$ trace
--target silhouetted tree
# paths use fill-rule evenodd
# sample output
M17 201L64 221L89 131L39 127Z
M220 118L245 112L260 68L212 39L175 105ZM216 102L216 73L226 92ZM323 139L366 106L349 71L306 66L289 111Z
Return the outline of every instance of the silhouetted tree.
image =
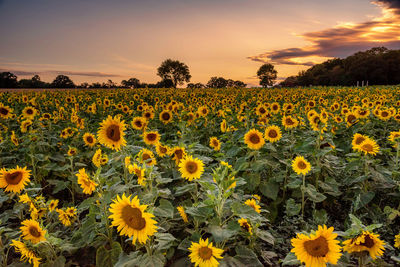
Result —
M75 85L71 79L67 76L63 75L58 75L51 84L51 87L54 88L74 88L75 86Z
M207 87L212 88L222 88L227 87L227 80L222 77L211 77L207 84Z
M35 75L30 79L21 79L18 83L20 88L46 88L50 86L48 83L41 81L41 79L39 75Z
M185 82L189 82L191 77L188 66L185 64L176 60L168 59L164 61L163 61L159 68L157 70L157 75L161 77L163 81L164 80L170 80L173 82L173 86L175 89L178 84L181 85Z
M259 84L264 87L271 86L273 85L277 77L277 72L272 64L266 63L261 66L257 72L257 76L260 80Z
M132 88L140 88L141 86L139 79L135 78L131 78L128 80L122 80L121 85L123 86L121 87Z
M201 83L189 83L188 85L187 83L187 88L195 89L204 88L205 88L205 85Z
M18 87L17 78L17 76L10 72L4 72L0 73L0 88L14 88Z

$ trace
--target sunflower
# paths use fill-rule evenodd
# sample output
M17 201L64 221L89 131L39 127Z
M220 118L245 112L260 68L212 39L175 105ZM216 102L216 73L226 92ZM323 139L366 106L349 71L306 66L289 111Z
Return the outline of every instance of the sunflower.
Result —
M136 117L131 121L131 125L134 129L139 130L143 130L145 129L147 124L147 120L145 118L141 117Z
M33 107L27 106L29 107L25 107L22 112L23 117L27 119L30 119L33 120L37 113L37 110Z
M183 147L174 147L171 151L171 155L173 155L173 158L171 159L175 160L176 165L178 165L181 160L186 156L185 148Z
M83 140L86 146L91 147L92 147L96 144L97 140L95 136L96 135L94 135L90 133L85 133L83 136Z
M188 218L186 213L185 212L184 208L182 206L178 206L177 209L181 217L185 223L188 223Z
M253 208L257 213L261 213L261 206L257 204L256 200L254 199L249 199L245 201L245 204Z
M375 141L370 138L367 138L367 139L363 141L358 145L355 146L355 149L361 152L364 152L366 156L368 154L375 155L379 152L379 146Z
M247 219L243 218L240 218L238 221L239 225L246 231L251 235L252 235L252 228Z
M14 169L7 169L9 170L4 169L4 168L0 170L0 188L5 188L5 192L9 192L9 191L17 193L21 192L25 187L28 182L30 182L30 170L25 169L28 167L26 167L22 168L18 166Z
M95 166L99 168L101 165L105 165L107 163L108 159L107 155L103 155L101 149L97 149L92 158L92 161Z
M171 111L167 110L163 110L159 115L159 120L163 122L165 124L167 124L171 122L173 118L172 113Z
M120 117L118 116L113 117L113 118L109 115L106 120L103 121L99 130L98 131L98 139L101 144L114 150L119 151L121 147L126 145L126 141L123 136L125 135L124 131L126 127L124 121L120 121Z
M20 129L21 127L21 132L24 133L28 132L29 128L32 124L33 122L31 120L27 119L27 120L21 122Z
M400 248L400 232L399 234L395 236L395 241L394 239L395 243L394 245L396 248Z
M37 221L33 220L24 220L21 227L20 227L22 234L22 235L25 240L29 240L33 243L35 244L46 240L45 235L47 231L42 229Z
M357 146L359 145L368 138L367 136L357 133L356 132L353 136L352 142L352 146L353 150L358 150Z
M244 141L250 149L258 150L259 149L265 144L265 141L263 137L262 133L255 129L251 129L246 133L244 137Z
M163 157L164 157L168 154L170 153L170 149L167 145L163 145L160 143L159 142L156 146L156 151L158 155L158 156Z
M297 156L292 162L292 167L295 172L299 175L307 175L307 173L309 173L311 169L311 164L302 156Z
M282 124L285 128L286 130L289 129L295 128L299 125L299 121L295 118L291 116L283 116L282 120Z
M351 112L350 112L346 113L346 115L345 120L347 124L347 127L349 127L356 123L358 118L358 117L357 113Z
M375 260L378 256L382 256L384 252L382 252L386 249L384 248L385 242L379 239L379 235L372 233L368 231L364 231L359 235L354 238L343 241L343 251L350 253L366 251L369 252L370 256Z
M395 147L399 144L400 140L400 131L392 131L394 132L390 132L390 136L388 138L389 141L392 142L394 147L397 148Z
M214 149L215 151L219 151L221 147L221 143L218 139L217 137L211 137L209 141L209 143L210 147Z
M336 264L340 258L342 254L340 252L341 248L337 239L336 241L337 234L333 233L334 229L333 227L327 228L324 224L323 226L319 225L317 231L313 234L308 235L302 234L297 234L296 238L293 238L291 241L292 246L294 247L291 251L296 255L297 259L303 263L305 263L306 267L325 267L327 263Z
M264 134L266 140L267 139L270 143L276 142L281 139L282 135L280 128L277 126L273 125L268 127L267 127Z
M23 242L16 240L12 240L11 245L12 246L14 247L15 251L21 254L21 261L27 262L25 261L27 261L31 264L33 264L33 267L39 267L40 262L41 258L39 258L35 252L26 246Z
M64 226L71 226L72 222L76 219L76 208L72 207L70 207L65 210L65 211L61 209L56 209L59 219Z
M143 137L144 141L147 145L155 145L159 143L161 137L159 133L156 131L149 131L151 132L147 132L143 133Z
M60 200L55 199L57 200L51 200L48 206L50 212L51 212L57 208L59 201Z
M77 151L77 149L73 147L69 149L67 153L69 155L67 156L72 156L76 155Z
M133 164L135 165L130 165L128 166L128 170L130 174L134 173L138 178L138 184L144 186L146 185L145 180L146 182L145 174L145 170L137 165L138 164Z
M200 238L199 243L196 243L192 242L191 247L187 248L191 253L190 252L189 259L190 257L192 263L194 263L196 267L198 266L201 267L217 267L220 263L216 260L224 258L220 255L225 251L222 249L220 249L213 246L212 241L210 244L208 240L209 239L204 240Z
M0 104L0 118L4 119L8 119L12 117L12 113L13 109L8 106L4 106L1 102Z
M156 160L153 152L147 149L143 148L138 154L140 163L144 163L150 166L154 165L158 162Z
M156 221L152 219L154 215L145 211L148 205L140 205L140 201L136 195L131 201L131 195L127 197L123 193L122 197L118 196L117 197L110 206L110 210L111 214L109 217L112 221L112 226L116 226L118 231L119 231L120 235L125 235L132 238L133 244L137 241L140 243L145 244L149 236L153 236L157 231Z
M83 168L79 170L79 171L76 175L78 184L80 185L83 190L83 193L88 195L92 194L98 184L92 180L91 180L87 174L85 169Z
M227 123L225 119L224 118L220 125L221 132L223 132L223 133L227 131Z
M187 179L187 180L191 181L194 179L199 179L204 171L204 164L200 159L194 158L191 156L187 156L182 160L181 160L178 166L179 166L179 170L183 178Z

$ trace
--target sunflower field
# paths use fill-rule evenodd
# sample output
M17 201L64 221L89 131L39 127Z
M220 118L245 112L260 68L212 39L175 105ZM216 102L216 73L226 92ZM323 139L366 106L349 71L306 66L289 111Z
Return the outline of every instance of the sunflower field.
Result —
M0 266L148 266L322 266L400 266L400 86L381 86L366 88L344 87L323 87L288 89L130 89L66 90L0 92Z

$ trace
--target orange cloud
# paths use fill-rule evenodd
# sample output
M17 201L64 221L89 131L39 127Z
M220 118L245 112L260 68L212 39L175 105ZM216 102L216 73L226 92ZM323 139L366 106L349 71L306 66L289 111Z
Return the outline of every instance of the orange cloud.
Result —
M300 36L310 43L309 46L297 48L290 48L268 51L262 54L248 57L251 60L264 63L270 63L278 65L292 65L311 66L333 57L343 57L358 51L372 48L378 46L384 46L388 48L400 48L400 41L399 37L400 29L400 0L380 0L372 3L377 5L382 8L382 15L370 21L359 23L342 23L332 28L319 31L306 33Z

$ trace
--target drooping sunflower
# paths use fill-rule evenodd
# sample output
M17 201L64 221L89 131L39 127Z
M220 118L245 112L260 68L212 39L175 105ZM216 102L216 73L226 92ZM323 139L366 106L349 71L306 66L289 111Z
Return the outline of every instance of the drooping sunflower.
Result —
M27 119L27 120L21 122L20 129L21 127L21 132L24 133L28 132L29 129L33 122L31 120Z
M200 159L194 158L189 155L180 161L179 165L179 170L183 178L187 179L187 180L191 181L195 179L199 179L204 171L204 164Z
M384 252L382 252L386 249L384 247L385 243L383 240L379 239L379 235L377 234L372 233L368 231L363 231L361 234L354 238L353 238L343 241L343 251L350 253L366 251L368 251L370 255L375 260L378 256L382 256Z
M185 223L188 223L188 218L183 206L178 206L177 209L181 217Z
M30 170L27 170L27 167L22 168L18 166L14 169L1 169L0 172L0 188L4 188L5 192L9 192L9 191L17 193L21 192L25 187L28 182L30 182Z
M121 121L119 116L112 117L109 115L106 120L105 120L100 124L101 126L98 132L98 139L101 144L114 150L119 151L121 147L126 145L126 141L124 137L125 135L124 131L126 128L124 121Z
M254 199L247 199L245 202L245 204L253 208L257 213L261 213L261 206L256 203L258 202Z
M47 231L42 229L37 221L30 219L32 220L24 220L21 224L23 225L20 227L22 234L22 235L25 240L29 240L33 243L35 244L46 240L45 235Z
M243 218L240 218L238 221L239 225L246 231L251 235L252 235L252 228L250 224L247 219Z
M279 141L281 139L282 135L281 131L279 127L274 125L270 125L272 126L267 127L264 134L266 140L267 139L271 143Z
M130 174L134 173L137 176L138 180L138 184L142 186L144 186L146 185L145 170L139 166L135 163L135 164L132 165L132 164L128 166L128 170Z
M148 205L140 205L140 201L136 195L132 200L131 195L127 197L123 193L122 197L118 196L117 197L110 206L110 210L111 214L109 217L112 221L112 226L116 226L118 231L121 235L125 235L132 238L133 244L137 242L144 244L150 236L153 236L157 231L156 221L152 219L154 215L145 211Z
M302 156L297 156L292 162L292 167L295 172L299 175L304 175L304 176L311 171L311 164Z
M215 151L219 151L221 148L221 143L218 139L217 137L211 137L209 143L210 147L214 149Z
M212 242L209 243L208 239L204 240L200 238L199 243L192 242L191 247L187 248L191 253L190 252L189 259L190 257L192 263L194 263L196 267L198 266L201 267L217 267L220 263L216 260L224 258L221 256L224 251L223 249L220 249L213 246Z
M143 148L138 154L140 162L140 163L144 163L150 166L155 165L157 162L153 152L150 150Z
M165 124L167 124L171 122L173 118L172 112L168 110L163 110L159 115L159 120L161 121Z
M79 171L76 175L78 184L80 185L83 190L83 193L88 195L92 194L98 184L94 181L90 179L84 168L83 168L79 170Z
M379 151L379 146L375 141L370 138L368 138L362 142L358 145L355 146L356 150L363 152L364 152L366 156L367 154L376 155Z
M90 133L85 133L83 136L83 140L86 146L91 147L92 147L96 144L97 140L95 136L96 135L94 135Z
M58 199L54 200L51 200L48 206L50 212L51 212L57 208L59 201Z
M31 264L33 264L33 267L39 267L40 262L41 258L39 258L35 252L26 246L23 242L16 240L12 240L11 245L12 246L14 247L15 251L21 254L21 261L25 262L27 261Z
M102 153L101 149L97 149L92 158L92 161L95 166L99 168L100 166L105 165L108 161L108 156Z
M160 134L156 131L149 131L151 132L147 132L143 133L143 138L144 142L148 145L154 145L158 144L161 138Z
M181 160L186 156L186 152L184 147L173 147L171 151L171 155L174 157L171 159L175 160L176 165L178 165Z
M147 124L147 120L145 118L141 117L136 117L131 121L131 125L134 129L139 130L143 130L145 129Z
M340 258L342 254L340 252L341 248L337 239L336 241L337 234L333 233L334 229L333 227L327 228L324 224L323 226L319 225L317 231L313 234L308 235L302 234L297 234L296 238L293 238L291 241L292 246L294 247L291 251L296 255L297 259L303 263L305 263L306 267L325 267L328 262L335 265Z
M251 129L246 133L244 137L244 141L250 149L259 150L265 143L265 141L261 132L255 129Z
M220 125L221 132L223 132L223 133L227 131L227 123L225 119L224 118Z

